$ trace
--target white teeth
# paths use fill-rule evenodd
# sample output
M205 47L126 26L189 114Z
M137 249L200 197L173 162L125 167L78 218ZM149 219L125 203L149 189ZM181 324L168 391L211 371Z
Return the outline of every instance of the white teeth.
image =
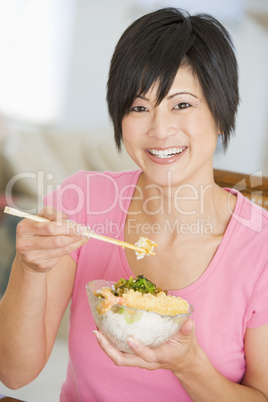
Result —
M180 153L185 150L186 147L182 147L178 148L173 148L162 150L150 149L149 151L151 154L160 158L170 158L175 155Z

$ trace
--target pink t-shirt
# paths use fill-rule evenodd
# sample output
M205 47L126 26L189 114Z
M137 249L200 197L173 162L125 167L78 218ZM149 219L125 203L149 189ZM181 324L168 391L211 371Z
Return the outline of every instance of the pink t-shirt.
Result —
M185 299L194 306L193 318L196 324L196 335L199 344L209 357L215 368L231 381L240 383L245 371L245 362L243 341L246 327L258 327L268 322L268 213L242 196L239 192L235 192L237 199L235 210L220 245L209 266L201 277L190 286L172 293ZM122 277L127 278L133 274L128 264L124 250L117 246L92 239L87 244L72 254L77 264L77 269L70 311L69 344L69 362L66 380L62 387L61 402L90 401L100 402L124 400L136 402L191 401L178 380L172 373L166 370L149 371L137 368L117 367L100 348L92 332L95 326L88 304L85 287L88 281L101 278L116 281ZM113 237L124 238L124 223L134 189L141 171L137 170L117 173L106 172L102 173L81 171L67 179L57 191L47 196L45 203L63 211L76 222L88 225L98 233ZM178 224L175 230L186 230ZM199 230L203 230L201 221Z

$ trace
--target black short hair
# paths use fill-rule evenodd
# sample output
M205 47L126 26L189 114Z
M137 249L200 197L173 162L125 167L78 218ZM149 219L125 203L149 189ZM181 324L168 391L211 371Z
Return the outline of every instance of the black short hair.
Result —
M220 22L211 16L206 14L189 15L186 11L168 7L147 14L134 21L125 31L118 42L111 60L109 75L107 85L107 96L108 108L114 127L114 134L117 147L120 151L122 139L122 119L129 111L136 97L147 92L154 83L158 82L158 104L165 97L171 87L179 67L185 65L189 66L198 79L209 108L222 134L222 143L226 150L231 134L235 128L235 119L239 100L238 77L238 69L232 41L228 32Z

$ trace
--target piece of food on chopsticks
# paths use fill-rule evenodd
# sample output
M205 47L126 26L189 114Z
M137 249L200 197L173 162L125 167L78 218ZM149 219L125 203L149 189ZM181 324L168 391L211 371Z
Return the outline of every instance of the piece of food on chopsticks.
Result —
M168 295L167 292L156 286L142 275L135 277L136 278L131 277L127 280L121 279L110 288L106 287L98 290L95 295L104 300L98 305L97 309L99 314L103 314L109 310L113 305L120 305L141 310L149 311L164 315L174 316L178 314L187 314L189 310L189 305L187 301L179 297L172 295Z
M155 242L145 237L140 237L138 241L138 242L135 243L136 246L141 248L145 250L146 251L142 252L137 251L135 252L137 259L138 260L144 258L145 255L150 255L154 250L154 248L158 246Z

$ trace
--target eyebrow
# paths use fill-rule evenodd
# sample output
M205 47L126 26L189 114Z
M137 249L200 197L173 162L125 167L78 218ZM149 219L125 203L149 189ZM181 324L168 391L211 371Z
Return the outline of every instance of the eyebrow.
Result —
M146 101L149 101L149 98L146 98L146 97L142 95L139 95L136 97Z
M181 91L183 92L177 92L167 97L168 101L169 100L178 95L183 95L187 94L185 95L190 95L196 98L197 98L197 96L190 92L186 91Z
M177 92L173 94L168 96L167 99L169 100L173 98L178 95L190 95L196 98L197 100L198 98L198 97L192 93L187 91L183 91L181 92ZM146 101L150 101L148 100L150 99L142 95L140 95L136 97Z

